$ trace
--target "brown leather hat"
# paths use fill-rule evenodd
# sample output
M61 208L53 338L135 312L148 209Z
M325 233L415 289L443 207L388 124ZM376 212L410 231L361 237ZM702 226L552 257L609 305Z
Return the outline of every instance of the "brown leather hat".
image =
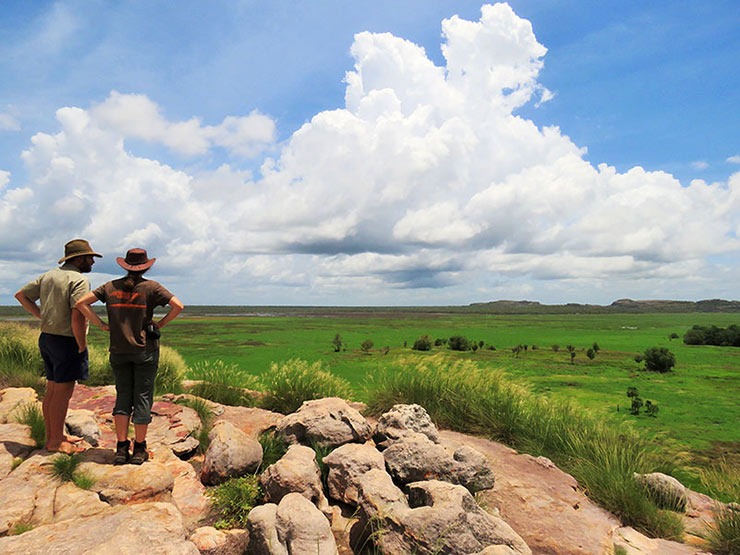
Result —
M155 258L149 259L145 249L135 248L127 251L126 257L117 257L116 260L119 265L123 268L130 271L142 271L151 267L157 259Z
M102 257L102 255L93 251L88 241L83 239L74 239L65 244L65 256L57 262L60 264L65 261L78 256L86 256Z

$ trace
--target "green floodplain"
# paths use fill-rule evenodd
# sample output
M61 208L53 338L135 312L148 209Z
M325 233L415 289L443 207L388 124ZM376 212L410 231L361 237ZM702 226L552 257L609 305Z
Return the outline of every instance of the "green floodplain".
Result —
M375 309L329 308L190 307L163 331L162 343L177 350L191 367L203 361L223 361L256 376L268 371L271 363L295 358L322 362L325 368L351 382L358 401L364 398L363 384L379 370L400 357L440 355L452 359L468 358L485 368L499 369L540 395L566 397L605 419L626 420L663 441L668 441L686 451L697 464L706 463L721 457L740 462L740 348L684 345L681 339L669 339L672 333L681 337L693 324L724 327L740 323L740 313L487 314L416 308ZM460 335L496 348L459 352L438 345L427 352L412 351L413 341L426 333L433 339ZM650 347L666 347L676 355L675 370L664 374L643 371L633 358ZM659 411L656 417L630 415L627 388L636 387L641 398L658 405ZM97 328L90 328L90 343L101 349L107 349L107 336ZM596 342L600 349L592 361L585 351ZM335 353L332 341L339 333L344 347ZM577 351L572 363L565 346L572 345ZM368 338L374 345L367 353L360 346ZM511 350L518 345L528 346L517 355ZM4 309L0 319L16 316Z
M268 371L271 363L295 358L322 362L331 372L347 379L353 385L357 400L363 400L363 384L393 359L410 355L422 357L442 353L445 357L474 359L481 367L502 369L513 379L544 395L566 397L605 418L627 420L647 432L672 441L690 453L696 462L708 462L718 457L740 457L740 348L684 345L681 339L669 339L673 332L681 337L693 324L724 327L739 323L740 314L705 313L649 314L465 314L386 310L327 309L318 311L272 312L249 316L232 309L230 315L213 315L216 311L190 311L163 330L163 344L175 348L191 366L201 361L223 361L255 375ZM435 339L460 335L496 347L458 353L440 345L427 352L412 351L413 342L424 333ZM644 371L633 358L651 346L667 347L677 357L674 371L663 374ZM626 394L628 387L637 387L641 398L659 405L657 417L629 414L630 400ZM107 339L99 329L91 329L91 342L104 349ZM601 349L592 361L585 352L595 341ZM343 349L336 353L331 342L337 333L342 337ZM577 349L573 364L565 346L569 345ZM373 348L365 353L360 344L370 338ZM511 348L527 344L527 350L516 355Z

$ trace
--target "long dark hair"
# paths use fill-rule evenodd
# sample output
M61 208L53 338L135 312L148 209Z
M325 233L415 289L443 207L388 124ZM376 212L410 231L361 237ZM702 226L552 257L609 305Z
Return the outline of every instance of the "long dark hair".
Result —
M143 280L143 274L149 269L141 271L128 271L123 283L123 289L126 291L132 291L137 284Z

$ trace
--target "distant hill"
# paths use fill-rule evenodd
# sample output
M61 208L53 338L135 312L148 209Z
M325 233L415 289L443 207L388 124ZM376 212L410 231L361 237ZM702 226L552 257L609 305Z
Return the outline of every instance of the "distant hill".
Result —
M721 299L713 299L696 301L648 300L619 299L606 306L600 305L571 303L560 305L545 305L535 301L517 301L503 300L481 303L476 303L469 305L471 312L502 314L553 313L681 313L704 312L731 313L740 312L740 301L729 301Z

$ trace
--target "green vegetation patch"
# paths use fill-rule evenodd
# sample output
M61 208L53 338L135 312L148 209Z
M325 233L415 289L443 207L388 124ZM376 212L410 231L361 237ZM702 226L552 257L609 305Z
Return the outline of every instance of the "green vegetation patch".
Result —
M248 475L247 476L231 479L206 491L208 496L212 499L214 511L220 516L214 526L219 529L246 528L248 514L260 501L263 495L257 475Z

